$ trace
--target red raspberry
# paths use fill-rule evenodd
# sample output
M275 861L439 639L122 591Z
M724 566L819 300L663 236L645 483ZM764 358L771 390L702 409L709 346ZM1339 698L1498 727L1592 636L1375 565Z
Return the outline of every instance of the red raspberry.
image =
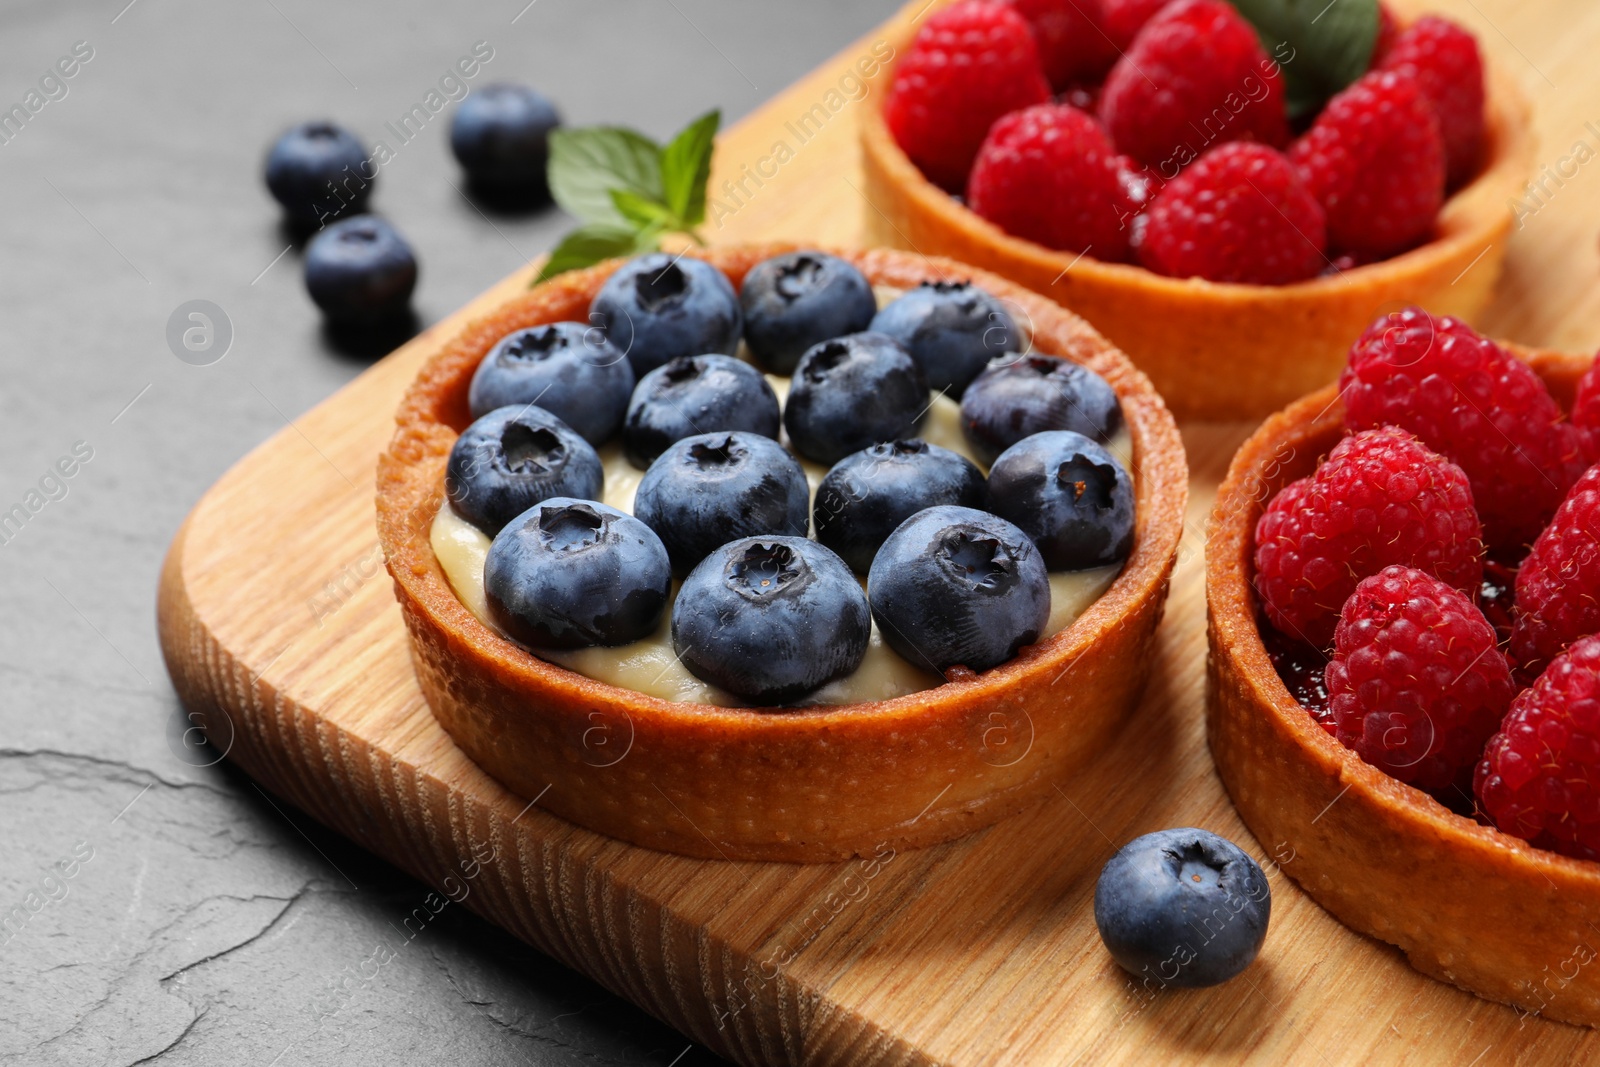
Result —
M1600 356L1579 381L1572 408L1570 421L1576 427L1588 461L1593 462L1600 461Z
M1372 71L1332 98L1310 128L1290 149L1290 155L1327 214L1330 243L1342 251L1388 256L1417 244L1431 233L1445 190L1445 156L1436 116L1414 79L1389 71Z
M1386 428L1354 434L1340 441L1312 475L1284 487L1267 506L1256 528L1256 588L1268 619L1279 630L1323 649L1329 644L1342 607L1360 580L1398 563L1423 570L1466 592L1475 593L1482 580L1480 527L1465 473L1402 429Z
M1455 588L1419 570L1393 565L1362 581L1344 606L1335 636L1335 650L1325 674L1336 738L1370 764L1396 778L1457 804L1470 797L1473 770L1511 703L1515 690L1507 661L1497 647L1495 631L1471 600ZM1451 795L1452 786L1461 789L1460 798Z
M1118 54L1127 51L1142 29L1170 0L1100 0L1099 26Z
M1033 36L1025 19L1010 7L987 0L965 0L931 15L898 65L884 107L885 120L896 141L931 181L954 193L964 188L975 155L994 121L1005 113L1050 99L1050 88L1041 70Z
M1128 235L1124 220L1134 212L1120 179L1118 159L1102 128L1090 115L1068 105L1044 104L1010 114L997 121L980 149L967 190L967 204L973 211L1010 233L1055 249L1091 253L1100 260L1115 261L1126 259Z
M1579 478L1545 530L1539 535L1517 573L1515 599L1515 621L1511 643L1513 654L1525 678L1534 678L1558 653L1578 639L1600 632L1600 466L1592 467Z
M1380 2L1378 6L1378 28L1369 65L1369 69L1378 67L1399 35L1397 22L1388 6Z
M1442 17L1426 16L1399 35L1383 57L1380 68L1413 77L1436 113L1444 146L1448 181L1451 186L1463 183L1475 173L1480 162L1484 132L1484 80L1482 62L1475 38L1460 26Z
M1356 430L1389 424L1406 428L1466 471L1489 546L1514 557L1538 535L1586 465L1577 431L1566 421L1539 377L1525 364L1459 321L1412 308L1378 319L1352 347L1340 384L1344 399L1346 428Z
M1600 859L1600 638L1590 637L1579 641L1552 662L1532 687L1517 695L1499 730L1488 743L1475 775L1474 790L1485 815L1502 831L1561 854L1589 860Z
M1272 148L1244 142L1232 142L1214 147L1160 190L1147 210L1138 261L1151 271L1175 277L1200 277L1214 281L1267 285L1285 284L1316 276L1326 264L1324 214L1284 155Z
M1263 49L1253 28L1230 5L1220 0L1174 0L1147 23L1107 77L1100 101L1100 115L1116 146L1169 179L1214 142L1251 140L1282 147L1288 139L1282 75Z
M1118 54L1097 24L1102 13L1099 0L1003 0L1026 19L1034 34L1044 74L1055 89L1064 90L1075 83L1098 81L1110 67Z

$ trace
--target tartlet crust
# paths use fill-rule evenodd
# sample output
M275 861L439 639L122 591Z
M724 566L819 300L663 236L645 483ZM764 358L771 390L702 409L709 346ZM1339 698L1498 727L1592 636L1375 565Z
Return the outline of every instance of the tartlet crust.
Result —
M1054 299L1085 318L1128 355L1147 374L1179 419L1258 419L1337 378L1351 340L1380 313L1411 303L1469 320L1487 305L1499 276L1513 216L1507 204L1521 195L1533 164L1535 143L1526 96L1487 56L1485 163L1478 176L1446 201L1437 220L1435 239L1410 252L1336 275L1283 286L1255 286L1163 277L1138 267L1055 251L1009 234L965 208L925 178L895 142L881 113L893 68L879 76L884 89L863 112L861 132L866 229L877 243L957 259L996 273ZM914 30L894 43L899 56L907 53Z
M1545 851L1452 812L1427 795L1367 764L1324 731L1287 691L1262 642L1251 579L1254 527L1266 503L1283 484L1309 474L1342 434L1343 407L1331 385L1268 419L1237 453L1217 497L1207 540L1208 676L1207 719L1209 745L1221 778L1246 824L1271 854L1293 857L1280 866L1314 899L1348 927L1398 946L1418 970L1478 994L1550 1018L1593 1026L1600 1018L1600 865ZM1531 364L1565 408L1591 359L1510 347Z
M520 296L442 345L425 365L398 410L396 435L378 464L378 531L404 618L420 687L439 721L471 759L507 787L577 824L642 846L704 858L813 862L939 842L979 829L1037 800L1106 741L1142 690L1181 535L1188 471L1174 420L1144 375L1080 318L1021 288L958 263L881 250L843 253L875 284L910 287L931 276L970 279L1026 313L1039 351L1084 363L1105 377L1118 394L1130 430L1136 470L1136 545L1115 583L1071 626L984 675L965 674L938 688L886 701L772 713L665 701L592 680L535 658L482 625L456 598L431 549L428 529L443 498L443 467L458 432L470 422L466 398L471 373L496 340L515 328L587 316L590 299L620 261L559 277ZM794 245L714 250L703 255L738 285L749 267Z

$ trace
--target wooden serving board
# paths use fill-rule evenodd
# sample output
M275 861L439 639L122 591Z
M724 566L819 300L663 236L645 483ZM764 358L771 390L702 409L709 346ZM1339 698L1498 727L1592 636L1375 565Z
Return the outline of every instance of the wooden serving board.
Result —
M1203 731L1203 528L1218 482L1247 425L1187 425L1184 433L1192 471L1189 523L1146 699L1106 756L1042 806L953 844L817 867L699 861L633 848L573 827L497 785L466 759L434 721L414 682L401 621L374 534L373 471L401 394L428 352L462 325L528 284L522 271L409 343L245 458L202 499L175 539L161 579L160 626L178 691L229 755L270 789L356 841L455 896L531 944L581 970L727 1057L745 1063L1063 1063L1150 1060L1157 1062L1571 1062L1600 1056L1600 1037L1472 997L1412 971L1395 949L1346 931L1282 875L1296 857L1282 843L1254 840L1234 813L1208 758ZM1097 871L1115 848L1141 832L1178 825L1204 826L1243 843L1267 868L1274 893L1273 924L1261 958L1237 980L1209 991L1153 992L1136 987L1109 959L1096 936L1090 904ZM859 195L852 74L888 29L858 42L722 137L712 186L715 241L785 238L848 246L871 208ZM1526 343L1581 349L1600 339L1594 241L1600 209L1591 174L1579 170L1549 195L1513 240L1502 297L1482 326ZM1552 166L1578 138L1600 147L1583 107L1599 98L1600 10L1579 1L1530 8L1513 0L1440 0L1530 87ZM903 25L925 5L917 0L896 20Z

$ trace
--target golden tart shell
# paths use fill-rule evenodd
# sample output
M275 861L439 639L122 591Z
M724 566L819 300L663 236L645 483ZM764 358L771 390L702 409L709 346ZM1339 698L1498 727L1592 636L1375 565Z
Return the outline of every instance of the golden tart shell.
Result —
M1484 165L1477 178L1450 197L1440 211L1433 240L1412 251L1332 276L1284 286L1243 285L1164 277L1135 266L1056 251L1010 235L964 207L924 177L891 136L881 110L894 69L879 76L880 90L863 110L861 134L866 228L877 243L957 259L998 274L1049 297L1080 314L1132 358L1181 419L1259 419L1338 377L1351 340L1382 312L1410 303L1469 320L1485 307L1498 280L1513 216L1508 204L1521 197L1533 164L1534 144L1528 102L1513 81L1486 57L1486 140ZM914 29L892 42L899 56L908 52Z
M1328 734L1293 698L1276 671L1262 641L1251 581L1254 527L1266 503L1281 486L1311 472L1342 434L1343 408L1332 385L1271 416L1239 450L1219 491L1207 541L1208 674L1207 727L1213 759L1233 802L1258 841L1274 855L1292 856L1281 868L1315 900L1348 927L1399 947L1418 970L1480 995L1550 1018L1592 1026L1600 1019L1600 864L1563 857L1453 813L1429 796L1370 766ZM1590 359L1515 349L1538 373L1565 408Z
M1108 380L1121 400L1137 464L1135 549L1111 587L1073 625L982 676L957 670L943 687L879 702L768 713L662 700L595 681L536 658L486 627L458 601L430 548L429 527L443 499L443 468L456 436L470 421L466 397L471 374L495 341L514 329L561 320L586 320L591 298L620 261L568 274L525 293L444 343L425 365L399 408L397 430L378 467L378 530L408 632L417 679L437 718L468 756L504 786L579 825L638 845L705 858L812 862L939 842L974 831L1051 793L1051 786L1101 747L1141 693L1179 542L1186 500L1187 468L1175 422L1145 376L1081 319L1039 296L961 264L892 251L845 253L875 285L909 288L929 277L968 279L1010 302L1030 320L1036 350L1088 365ZM704 256L739 285L749 267L791 246L713 250Z

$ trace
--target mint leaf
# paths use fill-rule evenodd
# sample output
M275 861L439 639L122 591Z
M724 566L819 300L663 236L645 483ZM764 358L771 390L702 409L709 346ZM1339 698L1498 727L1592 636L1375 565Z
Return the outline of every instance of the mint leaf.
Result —
M642 231L628 227L618 227L605 224L589 224L571 232L557 245L535 279L535 285L567 271L591 266L606 259L654 249L659 246L659 231Z
M1378 0L1232 0L1233 4L1256 29L1269 56L1280 65L1285 79L1288 110L1292 120L1315 114L1329 98L1359 78L1368 70L1379 27Z
M674 215L682 229L689 230L701 224L705 217L706 191L715 138L720 124L720 110L712 110L692 122L671 141L663 151L660 162L661 178L665 203Z
M629 224L639 227L657 226L679 229L676 218L669 207L659 201L650 199L625 189L611 189L610 195L616 210Z
M691 122L664 148L638 132L613 126L556 130L551 136L547 180L556 203L585 223L560 241L534 280L535 285L567 271L589 266L605 259L659 249L663 232L682 232L703 244L693 229L704 220L709 169L721 112L713 110Z
M648 200L663 202L660 145L636 131L613 127L557 129L551 135L547 175L552 196L561 207L584 222L626 227L630 223L617 208L610 191L622 190Z

